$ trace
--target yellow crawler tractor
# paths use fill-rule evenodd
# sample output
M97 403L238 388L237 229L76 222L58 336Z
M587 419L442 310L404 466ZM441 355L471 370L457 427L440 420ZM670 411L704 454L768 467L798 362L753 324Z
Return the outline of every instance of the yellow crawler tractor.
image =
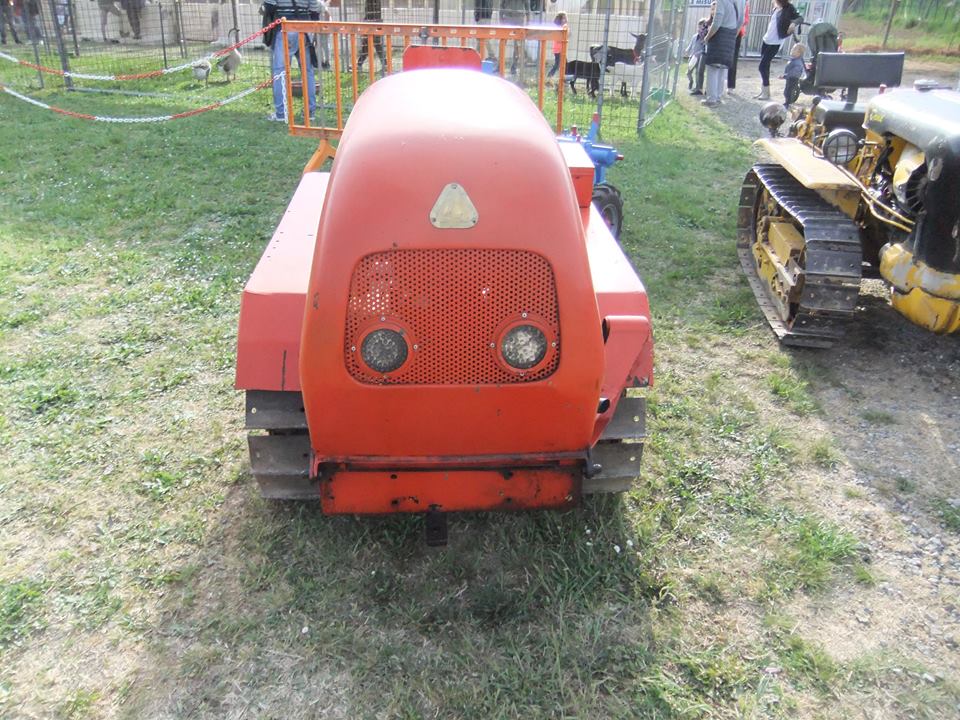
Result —
M820 53L816 67L815 86L845 88L843 101L815 97L809 108L796 110L790 118L783 106L772 102L761 110L760 120L772 136L759 141L773 161L755 165L747 175L741 190L738 218L738 250L745 273L769 324L784 345L828 348L841 338L845 326L856 310L861 278L881 276L890 286L893 307L914 323L939 334L960 331L960 93L929 83L918 82L913 89L884 89L901 83L903 54ZM878 87L882 91L867 103L856 102L859 87ZM787 137L780 137L780 127L788 125Z

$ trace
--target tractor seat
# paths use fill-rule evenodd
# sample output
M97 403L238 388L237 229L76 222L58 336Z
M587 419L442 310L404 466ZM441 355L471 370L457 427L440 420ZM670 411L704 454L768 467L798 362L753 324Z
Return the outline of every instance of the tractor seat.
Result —
M829 132L836 128L846 128L856 133L858 137L863 138L865 134L863 126L867 105L863 103L849 103L842 101L822 99L814 111L814 117L816 121L824 126L825 130Z

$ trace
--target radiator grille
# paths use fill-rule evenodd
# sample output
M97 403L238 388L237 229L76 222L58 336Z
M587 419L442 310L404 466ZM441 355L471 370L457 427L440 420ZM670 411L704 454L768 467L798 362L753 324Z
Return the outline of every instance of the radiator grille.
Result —
M366 256L358 264L351 279L344 348L346 364L353 378L368 384L434 384L457 385L520 383L538 380L553 374L559 362L559 322L557 296L552 268L544 257L532 252L513 250L393 250ZM523 312L538 319L557 345L543 366L521 375L502 367L492 346L504 324L519 318ZM393 323L408 333L411 350L407 364L386 377L371 371L360 359L360 339L380 322Z

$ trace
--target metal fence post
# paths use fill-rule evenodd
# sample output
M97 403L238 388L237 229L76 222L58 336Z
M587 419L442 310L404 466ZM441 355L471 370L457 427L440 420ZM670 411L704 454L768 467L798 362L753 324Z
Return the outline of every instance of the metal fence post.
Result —
M231 0L231 6L233 21L233 28L237 30L237 39L239 39L241 31L239 20L239 17L237 0ZM228 43L229 45L229 32L227 35Z
M675 32L675 48L676 56L673 82L671 92L675 100L677 96L677 88L680 68L683 63L683 49L684 33L686 26L686 22L689 3L683 1L683 8L678 26Z
M76 16L74 11L75 5L74 0L67 0L67 15L65 15L65 22L69 19L74 49L74 56L79 58L80 54L76 25Z
M650 6L648 17L646 30L648 38L644 48L644 60L643 67L641 96L638 115L637 130L638 136L644 127L649 85L649 62L651 55L651 47L653 43L650 40L651 29L654 24L656 8L656 0L650 0Z
M60 59L61 69L68 74L70 70L67 52L63 39L60 25L57 21L56 4L56 0L49 0L49 5L52 17L58 52ZM70 75L64 75L64 81L66 89L72 89L73 85Z
M186 42L182 11L181 0L174 0L174 11L175 21L177 25L177 35L180 48L180 52L181 58L187 58L187 53Z
M160 30L161 44L164 68L166 69L169 67L166 49L165 31L163 14L163 6L161 1L158 5L159 29Z
M607 57L609 46L609 41L610 25L613 1L607 0L606 5L606 11L604 27L603 42L600 61L599 94L599 98L597 106L598 124L598 137L601 133L603 114L603 107L605 92L605 79L607 63Z

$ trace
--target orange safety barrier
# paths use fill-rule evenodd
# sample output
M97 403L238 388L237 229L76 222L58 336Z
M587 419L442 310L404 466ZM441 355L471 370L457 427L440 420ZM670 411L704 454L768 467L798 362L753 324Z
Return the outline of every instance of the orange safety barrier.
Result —
M286 118L291 135L319 137L320 145L304 171L316 170L326 159L334 157L335 149L331 142L341 136L344 128L343 89L340 79L343 72L351 74L352 98L355 104L359 96L358 43L366 42L370 85L376 81L375 60L377 53L375 38L381 37L386 61L383 73L390 74L403 68L394 67L393 49L398 38L404 50L413 45L451 46L451 41L458 43L452 47L476 48L481 52L486 43L497 42L499 47L497 73L505 76L507 44L511 42L525 43L532 39L539 43L539 61L537 71L537 105L542 112L544 105L547 57L552 55L550 44L560 42L560 76L557 87L556 133L563 130L562 120L564 89L563 77L568 43L568 29L564 27L531 27L478 25L434 25L369 22L336 22L284 20L279 27L284 50L285 64L284 80L288 112ZM331 71L334 78L336 126L315 125L311 116L305 82L301 79L302 123L295 122L293 82L290 59L289 33L297 33L297 52L300 58L308 58L305 34L320 34L331 36ZM341 41L347 37L349 48L348 68L341 56ZM317 83L322 79L322 71L318 68Z

